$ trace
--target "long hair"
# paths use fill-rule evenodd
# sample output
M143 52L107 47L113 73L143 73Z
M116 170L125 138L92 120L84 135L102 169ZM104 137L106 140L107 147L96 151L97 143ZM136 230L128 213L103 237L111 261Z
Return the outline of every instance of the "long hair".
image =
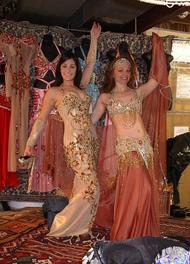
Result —
M74 85L80 88L80 81L81 83L82 73L81 68L77 57L76 57L74 53L69 50L70 51L65 51L62 55L57 65L56 70L55 86L60 86L63 82L64 81L62 76L61 73L61 65L66 61L70 59L73 59L75 63L76 67L76 74L74 80Z
M120 57L116 58L113 62L111 62L106 72L105 80L102 88L102 92L108 93L112 91L112 90L115 86L114 71L114 66L116 62L122 59L127 59L129 61L130 65L131 74L130 79L128 83L128 85L131 89L135 89L135 67L134 62L130 55L128 55L124 57Z

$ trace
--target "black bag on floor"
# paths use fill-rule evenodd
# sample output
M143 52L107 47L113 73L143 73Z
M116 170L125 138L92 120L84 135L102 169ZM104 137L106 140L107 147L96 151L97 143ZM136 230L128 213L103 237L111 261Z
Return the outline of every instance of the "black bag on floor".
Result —
M136 238L120 241L98 241L92 247L86 254L83 258L82 263L87 264L93 263L102 264L137 264L168 263L189 263L190 251L189 243L184 240L179 240L174 238L170 238L154 237L146 236L148 237L142 237Z
M61 196L63 197L58 197L54 196L56 197L48 197L46 201L44 202L42 207L44 216L45 217L47 218L48 226L49 230L51 226L54 219L55 215L61 211L67 206L68 202L69 202L67 197Z

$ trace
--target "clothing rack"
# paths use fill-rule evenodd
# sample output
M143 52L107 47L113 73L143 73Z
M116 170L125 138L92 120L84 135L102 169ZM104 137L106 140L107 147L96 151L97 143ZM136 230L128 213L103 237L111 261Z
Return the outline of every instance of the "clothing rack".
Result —
M42 29L49 33L53 30L51 29L56 29L68 31L73 32L90 33L90 30L82 29L78 29L72 28L66 27L68 28L57 26L50 26L37 24L33 24L28 21L23 21L17 22L9 20L1 20L0 24L1 23L6 23L11 25L11 24L15 26L20 27L27 29L35 30L38 29Z

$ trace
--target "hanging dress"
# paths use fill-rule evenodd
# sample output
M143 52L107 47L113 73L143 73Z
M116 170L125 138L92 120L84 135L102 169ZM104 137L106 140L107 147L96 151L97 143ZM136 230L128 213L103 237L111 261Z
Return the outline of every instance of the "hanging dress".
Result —
M32 89L32 97L30 109L30 120L29 125L31 129L40 112L42 105L43 99L48 89L54 85L55 79L55 75L56 67L58 63L61 56L61 52L55 42L54 43L57 51L57 55L51 62L47 59L41 48L42 42L38 49L37 55L34 60L33 64L35 68L35 81L34 86ZM42 134L41 134L37 143L35 146L35 156L38 157L35 161L32 168L29 178L28 188L28 192L32 191L36 191L45 192L50 191L54 188L52 184L53 180L52 175L48 175L42 170L44 161L44 157L46 136L46 130L45 128ZM40 80L40 87L34 87ZM49 122L51 122L51 112Z
M10 99L6 97L5 93L4 72L3 70L5 65L4 57L2 53L0 51L0 75L1 79L0 88L0 190L4 190L6 186L7 187L13 187L18 186L19 182L17 178L16 172L9 172L8 169L7 165L8 155L8 147L9 129L10 125L11 109L11 104Z
M12 172L16 172L18 165L18 157L23 155L24 150L28 135L28 119L29 99L30 77L30 68L36 48L36 39L35 35L30 34L26 34L19 38L7 33L2 33L0 36L0 47L6 58L5 87L5 93L7 97L10 97L11 101L11 114L9 134L8 151L8 171Z

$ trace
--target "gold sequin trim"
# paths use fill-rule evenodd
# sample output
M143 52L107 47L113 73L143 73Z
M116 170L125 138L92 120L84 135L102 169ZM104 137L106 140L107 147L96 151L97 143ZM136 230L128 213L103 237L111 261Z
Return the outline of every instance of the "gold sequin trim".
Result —
M147 134L143 139L133 138L117 138L116 143L116 151L119 158L119 168L121 171L126 164L130 166L140 166L144 164L146 165L147 169L152 169L153 167L153 151L150 142L149 136Z
M131 98L129 102L127 103L118 98L117 98L113 95L111 95L110 99L107 104L107 108L109 112L110 116L113 116L118 113L131 112L136 112L141 113L142 109L142 102L140 98L138 96L136 92L135 91L135 95Z

